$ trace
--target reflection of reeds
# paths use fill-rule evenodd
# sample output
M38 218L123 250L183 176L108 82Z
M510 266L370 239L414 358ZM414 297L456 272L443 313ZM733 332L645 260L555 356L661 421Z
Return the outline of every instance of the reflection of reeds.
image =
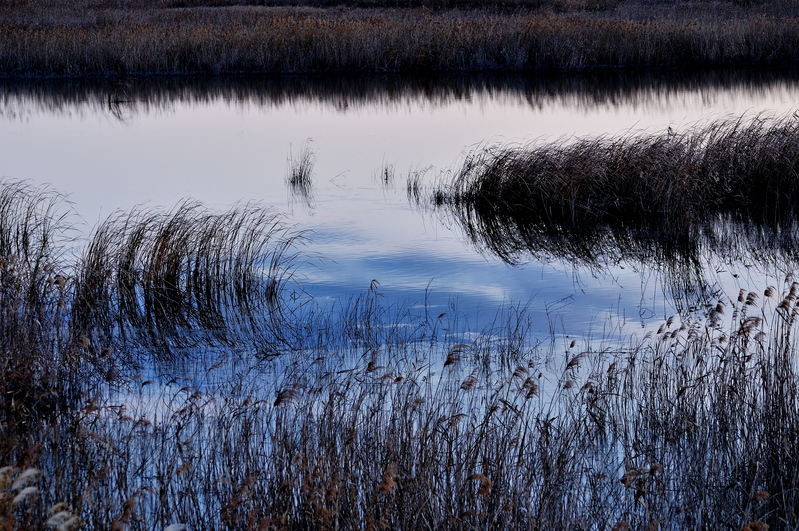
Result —
M657 70L635 71L617 70L565 74L545 71L533 77L523 73L483 73L466 76L454 74L388 76L336 75L319 76L205 77L143 77L125 81L121 109L131 115L174 111L177 104L204 105L233 102L244 107L278 108L289 105L312 106L320 105L341 112L369 107L394 110L410 106L445 106L460 102L495 101L534 108L545 108L555 104L585 112L608 106L626 105L646 109L668 109L674 100L696 93L706 94L748 93L752 86L759 91L796 93L799 73L796 69L738 68L715 67L679 72ZM0 116L12 120L33 113L73 114L100 113L107 109L106 97L118 90L119 83L105 78L75 80L47 79L0 80Z
M496 70L584 70L593 68L725 64L780 64L794 60L799 49L796 14L790 1L772 1L745 7L739 2L721 2L722 8L711 9L698 2L687 9L675 9L670 2L631 4L605 10L600 2L558 1L561 11L530 7L510 10L484 8L446 10L345 7L341 9L247 6L208 8L165 9L159 2L143 2L137 7L65 7L34 0L22 6L0 6L0 72L4 75L84 76L147 73L185 74L339 72L479 71Z

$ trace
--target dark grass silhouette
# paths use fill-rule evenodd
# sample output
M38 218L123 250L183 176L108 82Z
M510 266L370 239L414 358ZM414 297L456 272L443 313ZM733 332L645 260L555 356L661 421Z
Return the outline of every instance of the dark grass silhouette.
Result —
M794 64L799 57L799 21L792 2L781 0L757 2L621 2L617 0L503 0L482 4L469 0L411 1L398 6L391 0L361 7L357 2L330 7L314 0L296 5L221 5L213 1L147 2L81 2L77 4L31 0L0 5L0 75L16 77L75 77L141 75L320 73L331 72L396 72L544 70L578 71L613 68L667 67L676 68L725 64L750 65Z

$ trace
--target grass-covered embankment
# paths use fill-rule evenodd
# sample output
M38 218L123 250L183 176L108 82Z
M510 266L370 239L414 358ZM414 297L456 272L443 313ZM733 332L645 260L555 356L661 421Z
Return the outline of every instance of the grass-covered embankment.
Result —
M780 64L799 60L799 16L789 2L778 0L746 6L733 2L542 2L499 4L492 7L453 3L432 10L416 4L409 7L376 7L303 5L299 6L216 6L194 3L188 7L171 7L163 2L65 4L43 0L2 4L0 8L0 75L73 77L138 74L374 72L520 70L565 70L721 64Z

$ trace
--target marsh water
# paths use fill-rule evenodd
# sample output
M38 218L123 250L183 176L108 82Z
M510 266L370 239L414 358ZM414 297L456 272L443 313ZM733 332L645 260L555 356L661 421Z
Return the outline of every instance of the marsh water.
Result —
M526 308L532 336L602 337L611 327L634 335L674 314L699 316L719 298L735 298L741 288L756 290L781 283L795 265L781 250L729 231L725 245L703 245L685 275L667 262L622 249L599 249L590 259L541 247L541 252L520 253L510 264L468 235L454 217L413 200L407 180L431 184L447 178L470 153L490 146L568 142L578 137L682 130L720 119L791 114L799 107L799 75L795 72L733 71L676 74L668 72L566 76L455 76L434 78L348 77L229 79L132 79L108 81L3 82L0 91L0 176L65 192L72 207L75 245L108 215L137 207L170 209L186 199L198 200L211 210L252 201L281 214L297 231L307 231L294 279L305 296L319 304L335 306L376 288L387 303L437 316L454 315L463 333L477 333L493 324L502 307ZM290 184L291 165L305 164L311 177L300 186Z

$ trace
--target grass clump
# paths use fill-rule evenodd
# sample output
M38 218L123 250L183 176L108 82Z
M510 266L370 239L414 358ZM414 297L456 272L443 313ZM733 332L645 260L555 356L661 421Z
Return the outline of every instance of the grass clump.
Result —
M455 168L425 184L423 172L409 176L407 192L410 202L453 220L476 247L515 265L531 258L567 260L599 271L615 263L666 271L666 282L679 309L702 308L718 294L715 279L706 278L709 270L725 268L730 259L776 267L789 272L798 261L799 228L796 206L799 195L799 118L795 115L775 117L760 116L721 120L679 132L671 129L659 134L640 133L572 139L544 144L487 147L470 154ZM718 264L708 268L707 260Z
M289 191L294 199L303 201L307 206L312 207L314 200L313 180L314 174L313 170L317 156L311 146L311 139L307 139L304 143L300 150L296 155L291 150L287 160L287 174L286 181L289 187Z
M264 354L291 336L291 323L282 313L286 304L281 291L292 274L292 264L296 256L292 248L302 240L302 234L295 234L273 213L255 205L243 205L219 214L209 212L197 203L185 202L172 211L137 211L112 217L96 229L77 268L71 324L76 333L88 334L93 344L136 343L162 350L164 354L199 344L240 342L244 336L257 337Z
M408 192L413 201L451 209L475 238L497 232L491 227L505 223L529 234L554 235L565 233L582 241L580 235L595 235L609 228L621 234L639 234L639 239L690 244L691 240L718 218L749 222L777 230L788 227L795 221L799 178L799 119L793 115L781 118L756 117L752 119L724 120L678 133L671 130L655 135L633 133L619 137L603 136L547 145L488 148L468 156L462 165L425 192L419 176L409 181ZM512 259L514 237L505 250L497 246L497 253Z
M762 223L779 223L795 216L799 167L799 117L791 115L780 120L758 116L753 119L723 120L681 133L669 131L656 135L638 134L580 139L573 142L532 147L488 149L468 158L446 187L441 187L434 197L441 202L465 202L503 212L524 212L532 222L591 227L596 224L662 226L664 231L682 232L721 213L730 213Z
M63 433L76 429L84 410L93 411L96 395L130 377L134 367L167 359L186 358L188 348L237 345L261 356L273 355L290 343L294 326L288 315L304 299L295 288L296 303L290 308L284 291L293 274L294 248L303 238L282 223L277 215L253 205L243 205L221 214L211 213L194 203L183 203L171 212L139 210L114 216L98 227L81 254L70 236L73 229L71 212L63 196L47 188L36 189L21 181L1 180L0 185L0 369L4 373L0 383L0 461L25 468L38 463L43 451L42 440L58 445Z

